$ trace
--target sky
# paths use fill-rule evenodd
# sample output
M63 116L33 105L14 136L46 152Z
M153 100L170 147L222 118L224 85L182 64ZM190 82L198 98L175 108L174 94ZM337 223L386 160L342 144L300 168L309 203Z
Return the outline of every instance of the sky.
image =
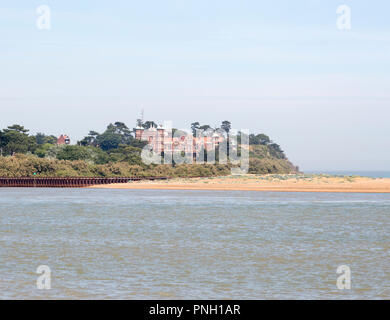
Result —
M152 1L48 0L0 0L0 129L16 123L26 126L31 133L42 132L55 135L68 134L74 143L93 130L102 132L110 122L121 121L133 128L143 109L145 119L157 122L172 121L173 127L185 129L194 121L217 127L224 120L230 120L234 129L248 129L254 133L265 133L281 146L291 161L303 170L390 170L390 2L375 0L272 0L223 0L156 0ZM339 30L337 9L341 4L351 7L351 29ZM37 6L48 5L51 13L50 30L37 28Z

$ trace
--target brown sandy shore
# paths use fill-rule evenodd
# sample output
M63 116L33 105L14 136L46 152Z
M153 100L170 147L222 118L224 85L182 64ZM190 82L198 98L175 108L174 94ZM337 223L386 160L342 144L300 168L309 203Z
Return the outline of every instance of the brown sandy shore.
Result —
M390 178L375 178L352 176L307 175L302 175L294 174L292 175L250 175L219 177L201 178L179 178L166 181L145 181L116 184L93 186L89 188L122 189L150 189L173 190L217 190L226 191L230 190L247 191L266 191L289 192L321 192L344 193L390 193Z

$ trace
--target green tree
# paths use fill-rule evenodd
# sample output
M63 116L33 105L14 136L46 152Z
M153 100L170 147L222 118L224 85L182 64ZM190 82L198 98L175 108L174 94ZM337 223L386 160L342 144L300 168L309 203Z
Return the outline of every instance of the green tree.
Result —
M205 131L211 129L212 129L210 125L203 125L199 127L199 129Z
M141 155L141 149L136 147L125 145L121 145L116 149L111 151L109 155L110 159L110 161L115 162L128 162L129 164L136 165L140 165L142 164Z
M268 149L269 149L271 155L274 157L278 159L285 159L286 157L283 151L278 144L274 143L272 143L268 145Z
M119 135L121 136L122 144L127 144L131 143L132 139L133 138L130 130L124 123L120 122L115 122L114 125L114 132Z
M271 141L269 137L267 135L263 134L259 134L255 135L256 134L250 134L249 137L249 143L252 145L267 145L271 143Z
M122 140L121 136L110 130L106 130L105 132L97 137L97 143L100 148L105 151L118 148L119 144L121 144Z
M97 139L100 134L98 132L94 131L90 131L89 134L80 141L78 143L79 145L86 146L97 146Z
M228 133L230 132L231 128L231 123L228 121L226 120L222 122L221 129L222 129Z
M88 147L76 145L70 146L72 145L67 145L63 147L57 154L57 159L62 160L73 160L71 161L80 160L89 161L98 164L103 164L108 162L109 160L108 154L98 148L94 147Z
M230 154L230 144L229 133L231 129L231 123L228 121L226 120L222 122L221 129L226 132L227 136L227 156L231 155ZM219 153L218 154L219 156Z
M153 121L147 121L142 125L144 129L157 128L157 124Z
M258 134L257 136L259 140L261 145L266 145L270 143L271 143L271 141L269 137L267 135L263 134Z
M49 144L55 144L57 142L57 138L53 135L48 136L43 133L37 133L35 136L36 142L38 145Z
M136 123L138 127L142 127L143 125L142 119L138 119L137 118Z
M65 145L57 155L58 160L86 160L90 158L90 153L88 147L73 145Z
M195 122L191 124L191 129L194 137L196 137L196 131L199 130L200 126L200 123L199 122Z
M53 147L53 144L47 143L43 144L39 144L37 148L34 152L38 157L43 158L47 155L49 150Z
M78 142L79 145L84 146L95 146L99 147L103 150L106 151L118 148L119 145L122 144L128 145L139 144L135 140L129 128L122 122L115 122L114 124L110 123L107 127L105 131L101 134L95 131L90 131L88 135Z
M2 153L6 155L12 155L16 153L23 153L32 152L36 149L37 145L35 137L29 136L28 133L29 130L20 125L14 124L16 125L9 126L1 132L1 137L0 146L2 149Z

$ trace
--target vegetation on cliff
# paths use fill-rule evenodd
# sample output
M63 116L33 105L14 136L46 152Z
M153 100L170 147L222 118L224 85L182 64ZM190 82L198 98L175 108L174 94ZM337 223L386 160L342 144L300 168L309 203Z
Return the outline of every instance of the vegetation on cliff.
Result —
M67 177L76 177L80 176L91 177L140 176L167 176L178 177L201 176L213 176L230 175L231 164L197 164L165 165L146 165L141 160L141 150L147 144L134 138L129 128L123 122L117 122L109 125L103 133L92 131L76 145L56 145L57 139L54 135L48 135L41 133L30 135L28 130L20 125L14 125L0 131L0 176L7 177L26 177L36 175L40 176ZM269 137L263 134L251 134L249 138L250 146L250 164L249 173L259 174L278 173L288 173L297 172L298 168L293 166L288 160L278 144L271 141ZM201 126L198 122L191 124L192 129L230 130L230 122L224 121L220 128L211 129L208 125ZM148 121L143 124L149 127L155 125L154 121Z
M104 164L96 164L82 160L62 160L46 158L40 158L34 155L15 154L14 156L0 157L0 177L31 177L35 176L46 177L103 177L156 176L186 177L193 176L201 177L214 176L221 176L230 174L230 166L217 164L213 165L184 164L173 167L169 165L145 165L131 164L125 161L115 162L111 162Z

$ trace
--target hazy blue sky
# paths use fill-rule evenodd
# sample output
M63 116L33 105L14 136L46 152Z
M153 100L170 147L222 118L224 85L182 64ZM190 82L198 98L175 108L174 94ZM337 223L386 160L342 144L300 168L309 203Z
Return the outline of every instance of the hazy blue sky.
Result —
M0 128L19 122L34 133L38 131L54 134L67 133L74 142L87 134L90 129L102 131L109 122L122 121L132 128L143 107L146 118L160 122L172 119L174 127L188 128L192 120L216 126L223 120L231 120L234 128L266 133L282 146L291 160L305 170L390 170L390 2L358 0L244 1L219 0L111 1L89 0L10 1L0 0ZM336 8L344 3L352 8L352 30L342 31L336 27ZM51 31L37 29L36 7L45 3L51 7Z

